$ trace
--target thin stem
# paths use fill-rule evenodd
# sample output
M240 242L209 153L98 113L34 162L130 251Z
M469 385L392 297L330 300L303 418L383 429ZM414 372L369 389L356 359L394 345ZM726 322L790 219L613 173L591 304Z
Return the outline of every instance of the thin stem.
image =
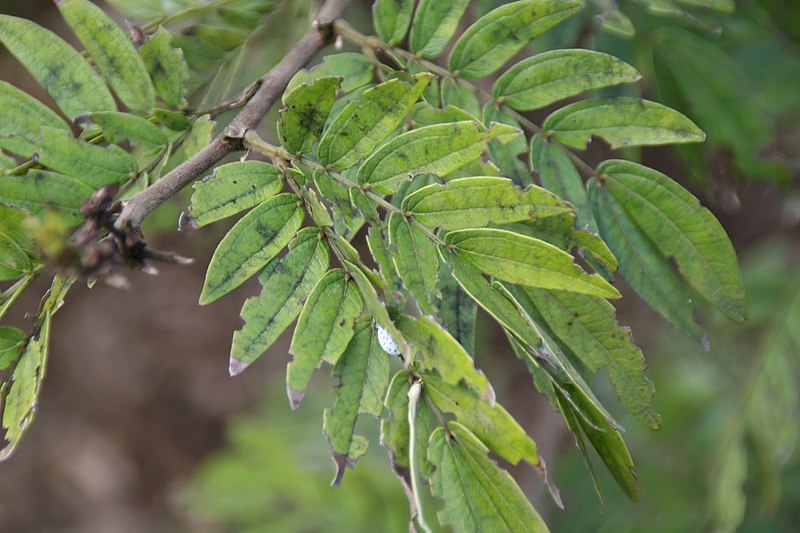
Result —
M411 482L411 487L413 496L417 522L420 528L427 533L431 531L425 520L420 495L420 486L419 473L417 468L416 447L416 416L420 397L422 389L422 381L417 379L412 384L408 392L409 405L408 410L409 436L409 467Z

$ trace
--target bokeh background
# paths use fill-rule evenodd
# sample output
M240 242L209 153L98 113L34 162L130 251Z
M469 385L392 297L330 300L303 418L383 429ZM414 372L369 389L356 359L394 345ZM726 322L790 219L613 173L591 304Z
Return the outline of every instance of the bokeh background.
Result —
M656 434L625 417L603 375L593 382L623 424L642 485L642 502L627 502L600 465L596 466L605 503L600 502L571 437L559 417L534 390L528 373L487 319L480 322L477 357L504 404L536 440L561 491L567 510L559 511L551 503L531 468L512 471L554 531L705 531L738 528L742 531L796 531L800 520L800 463L795 445L800 416L797 393L800 344L800 9L792 0L742 0L732 16L695 11L693 18L649 11L639 2L619 1L639 31L632 40L601 29L602 20L589 17L535 45L533 51L570 42L616 53L642 70L645 94L682 110L708 131L709 141L701 148L647 150L635 155L687 186L722 220L740 256L747 280L752 316L747 326L736 325L713 313L701 311L712 349L707 353L655 315L628 290L620 305L619 322L630 325L646 356L658 392L656 407L663 417L663 429ZM162 267L156 277L132 272L129 292L102 286L73 289L54 323L49 364L35 423L14 455L0 466L0 531L115 532L164 531L407 531L407 503L377 438L377 421L364 421L362 430L373 438L370 451L338 489L328 487L334 471L321 430L321 409L330 403L333 380L320 371L300 411L292 413L284 396L284 368L289 359L286 335L240 377L228 377L228 350L242 301L259 290L255 280L209 307L197 306L206 264L226 227L180 235L173 230L187 198L178 197L154 216L146 229L157 246L197 259L191 267ZM310 1L290 2L248 52L227 90L234 92L269 68L307 27ZM29 17L64 36L71 37L51 1L0 1L0 12ZM0 76L48 102L47 97L4 49L0 53ZM25 326L25 312L34 312L44 285L28 290L11 321ZM348 16L358 27L369 28L369 2L354 2ZM473 19L499 2L481 0L468 13ZM261 127L266 137L274 136L272 114ZM586 157L599 162L604 149L596 144Z

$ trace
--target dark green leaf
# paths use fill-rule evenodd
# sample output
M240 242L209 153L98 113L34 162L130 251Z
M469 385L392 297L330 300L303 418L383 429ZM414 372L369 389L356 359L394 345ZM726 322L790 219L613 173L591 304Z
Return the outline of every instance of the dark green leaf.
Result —
M480 105L477 96L472 88L451 78L445 78L440 81L441 85L441 90L442 106L450 106L464 110L474 119L480 118Z
M448 424L448 429L439 428L431 435L428 458L437 467L431 478L431 489L433 494L444 501L446 507L438 513L442 523L452 525L456 531L509 531L547 532L548 528L508 472L500 469L487 455L488 451L482 442L465 427L456 422Z
M333 77L316 79L312 85L303 84L286 93L283 101L287 108L281 111L277 125L278 133L282 145L290 152L294 154L303 154L309 152L314 142L319 138L329 114L341 82L341 78Z
M495 124L488 130L484 130L479 123L472 121L464 121L455 123L432 125L412 130L392 139L370 155L358 170L358 181L382 193L391 194L400 182L409 178L409 174L430 173L444 176L474 160L480 158L490 140L496 138L510 141L521 133L517 130L501 124Z
M262 287L261 294L247 299L242 307L241 316L246 321L241 330L235 332L232 341L229 371L231 375L239 374L268 349L279 336L299 314L305 301L316 284L328 268L329 260L327 247L320 238L319 229L307 228L300 231L295 239L289 245L289 251L285 256L271 260L258 277Z
M199 227L230 216L264 202L278 193L283 186L278 169L271 165L260 161L245 161L230 163L217 167L212 175L194 184L190 210L192 216Z
M102 9L88 0L58 0L57 5L62 15L88 51L97 66L123 104L132 110L142 114L149 113L155 104L154 90L143 62L127 35Z
M619 292L602 278L596 274L589 275L574 263L572 256L552 245L540 240L503 230L493 229L471 229L454 231L447 234L445 239L448 246L452 248L461 256L483 272L503 280L524 285L545 288L566 290L610 298L620 298Z
M439 287L442 303L440 313L443 326L464 348L471 355L475 355L475 339L477 312L477 306L475 302L460 286L452 273L449 265L444 265L440 274Z
M501 224L557 215L570 212L574 209L546 190L532 185L524 190L515 186L510 179L491 177L471 177L453 180L443 185L436 184L425 187L411 194L403 201L402 208L415 219L428 226L453 230L457 229L486 227L492 224Z
M532 40L581 9L583 2L575 0L523 0L498 7L484 16L467 29L456 42L448 60L449 70L467 78L480 78L490 75L518 53Z
M631 97L621 97L612 99L579 101L561 108L548 116L543 125L548 135L569 147L584 150L593 135L603 138L613 147L671 144L701 142L705 139L705 134L690 120L679 112L658 103Z
M389 243L395 250L392 254L393 263L405 286L414 295L421 310L428 314L435 314L439 307L439 297L437 287L439 264L436 246L422 230L398 213L393 213L390 218L388 224Z
M201 306L210 303L239 286L278 254L296 234L303 220L303 210L298 204L298 198L291 194L279 194L259 205L242 218L237 223L220 242L210 262L200 300Z
M341 481L347 467L353 468L354 464L367 451L368 439L355 433L355 425L359 415L368 414L378 417L382 412L384 394L389 383L389 360L387 354L379 347L376 330L370 317L364 316L357 320L354 326L354 335L347 348L339 359L334 369L334 375L340 379L336 389L336 399L332 408L325 409L323 420L323 431L330 445L332 457L337 467L337 473L332 485L337 486Z
M518 156L527 151L527 141L525 136L520 136L505 144L499 140L491 140L488 150L491 162L498 167L502 175L511 179L520 186L525 186L533 184L532 174L526 165ZM496 104L488 103L483 109L483 118L485 125L493 122L505 124L517 129L522 129L518 120L505 112Z
M444 2L439 0L421 0L416 8L409 38L410 51L424 58L432 58L438 56L444 49L456 31L459 23L469 3L469 0L453 0Z
M414 8L415 0L376 0L373 5L373 19L377 35L385 42L391 45L395 45L403 40L407 32Z
M547 51L517 63L498 79L494 86L493 93L498 101L520 111L526 111L542 108L560 100L579 95L587 90L596 89L637 81L641 76L635 68L611 55L590 50L574 49Z
M77 51L53 33L31 21L6 15L0 15L0 40L19 61L23 64L50 95L67 117L71 119L77 116L94 111L114 111L116 107L112 96L101 79Z
M301 312L292 340L290 351L295 357L287 367L287 391L292 409L299 407L313 371L324 361L334 365L348 345L354 333L353 326L357 316L362 312L364 304L363 299L356 285L349 280L346 272L340 269L334 269L325 274L314 287Z

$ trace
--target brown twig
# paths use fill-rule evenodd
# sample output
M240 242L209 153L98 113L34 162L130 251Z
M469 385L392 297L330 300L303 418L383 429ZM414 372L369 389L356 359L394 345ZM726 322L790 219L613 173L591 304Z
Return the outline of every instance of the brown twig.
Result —
M227 155L242 148L241 140L247 130L255 128L282 94L292 76L310 61L323 47L331 42L333 37L332 22L344 14L351 0L327 0L317 15L314 25L295 45L283 59L261 78L259 88L223 133L196 154L174 169L148 188L132 197L126 202L115 225L119 228L138 228L146 217L159 206Z

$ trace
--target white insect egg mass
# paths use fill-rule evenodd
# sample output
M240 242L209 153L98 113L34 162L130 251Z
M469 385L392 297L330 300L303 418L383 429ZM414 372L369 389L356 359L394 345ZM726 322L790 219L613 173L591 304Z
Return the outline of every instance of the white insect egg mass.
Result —
M387 353L391 355L399 355L400 351L397 344L390 334L387 329L379 325L376 325L379 343L382 349Z

